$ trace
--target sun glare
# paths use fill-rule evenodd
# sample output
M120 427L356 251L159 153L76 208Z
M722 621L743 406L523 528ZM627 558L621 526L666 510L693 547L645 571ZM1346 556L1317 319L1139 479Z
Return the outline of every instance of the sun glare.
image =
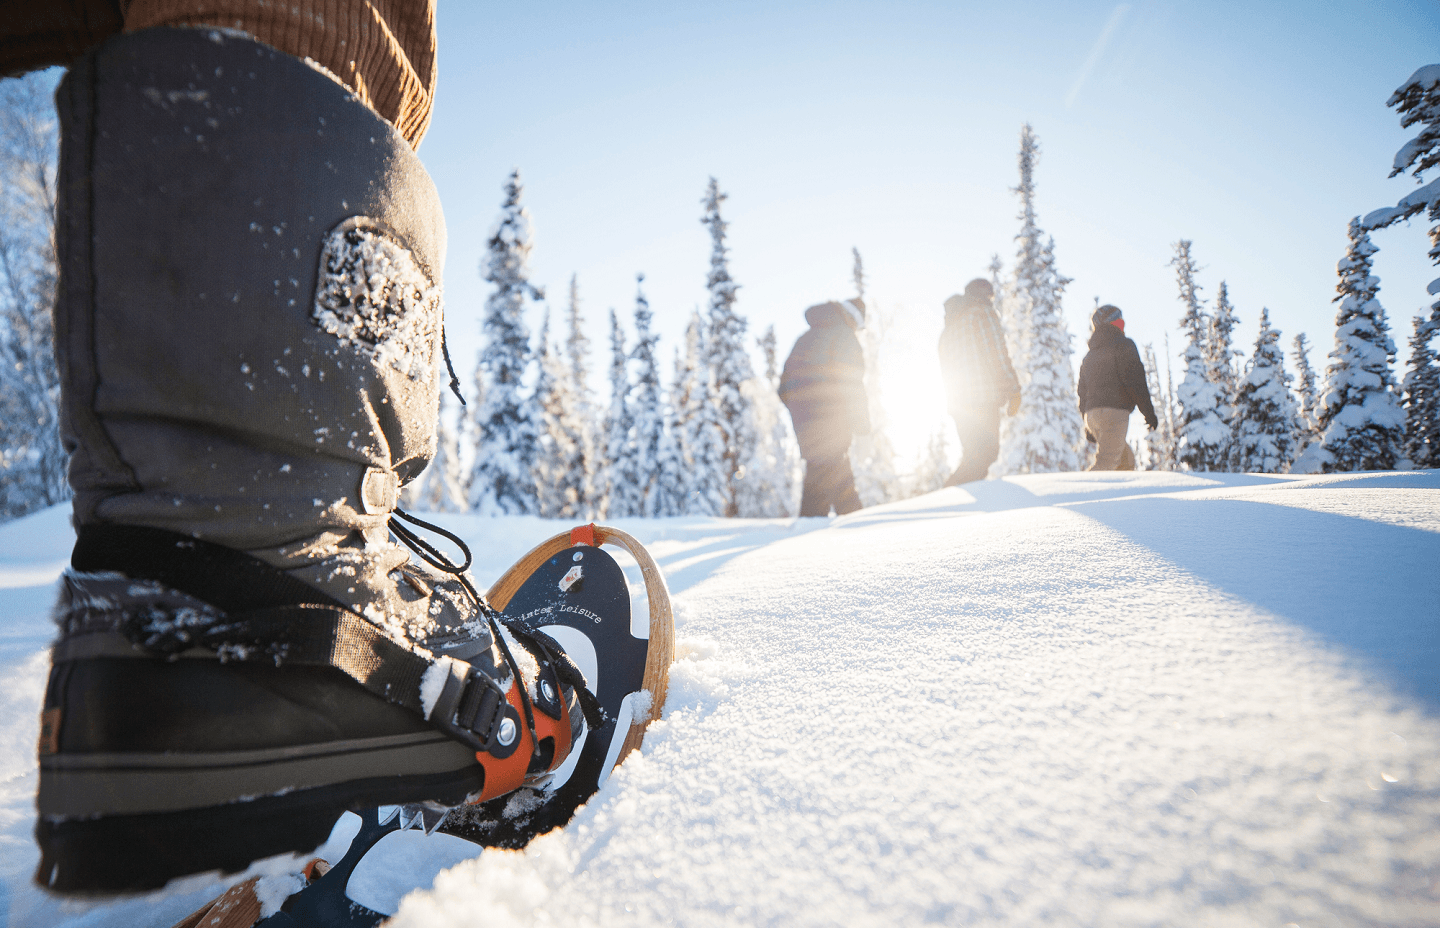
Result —
M902 472L909 472L926 452L937 432L944 434L947 447L953 440L953 428L948 417L938 359L937 346L942 319L919 317L898 306L884 321L879 337L879 388L887 433L896 454L896 466Z

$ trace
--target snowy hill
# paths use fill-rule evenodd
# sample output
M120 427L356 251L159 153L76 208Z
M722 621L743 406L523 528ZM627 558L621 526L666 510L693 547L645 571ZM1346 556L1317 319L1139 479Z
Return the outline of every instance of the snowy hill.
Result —
M676 598L680 654L663 720L570 827L515 853L484 852L455 839L392 835L351 886L357 899L394 912L401 890L455 865L399 904L398 925L1037 925L1416 926L1440 924L1440 500L1440 472L1313 477L1081 474L1022 477L970 485L828 521L620 520L658 556ZM155 896L98 904L57 903L31 887L35 717L44 680L50 586L69 553L65 513L52 510L0 528L0 913L14 925L169 925L217 891L217 881L198 877ZM478 575L486 580L559 526L537 519L445 518L476 545Z

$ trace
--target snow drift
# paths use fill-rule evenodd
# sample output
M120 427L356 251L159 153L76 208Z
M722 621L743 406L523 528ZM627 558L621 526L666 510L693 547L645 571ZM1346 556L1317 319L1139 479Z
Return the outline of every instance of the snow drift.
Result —
M620 520L656 554L675 593L680 650L663 719L568 829L504 854L409 834L386 839L350 889L358 900L396 912L398 926L523 925L1307 925L1433 925L1440 895L1440 478L1434 471L1307 478L1145 473L1026 476L965 486L827 521ZM0 908L15 925L169 925L234 878L194 878L161 894L99 904L60 903L31 888L35 718L44 678L50 587L69 549L63 513L53 510L0 528L0 709ZM534 518L445 517L476 545L479 576L492 577L558 525ZM330 854L353 825L341 820Z

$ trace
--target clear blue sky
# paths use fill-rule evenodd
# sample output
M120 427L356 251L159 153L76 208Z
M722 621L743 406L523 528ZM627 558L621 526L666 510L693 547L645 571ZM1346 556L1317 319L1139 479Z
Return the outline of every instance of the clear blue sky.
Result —
M1028 120L1043 145L1037 173L1039 222L1054 237L1059 270L1071 278L1065 310L1081 351L1094 296L1122 307L1135 340L1181 348L1170 245L1181 237L1193 240L1207 299L1225 278L1241 318L1236 344L1249 354L1262 305L1288 342L1298 330L1310 334L1318 369L1332 343L1335 273L1349 217L1395 202L1414 181L1386 178L1394 152L1409 136L1384 100L1417 67L1440 60L1440 5L1430 0L1358 3L958 3L487 4L442 0L439 11L440 81L432 126L420 152L440 188L450 230L446 285L450 337L464 380L470 379L486 287L476 269L510 169L520 167L537 236L532 275L561 310L570 274L577 273L595 347L603 350L610 306L629 324L636 271L644 272L668 360L692 308L703 304L708 247L699 200L711 174L727 192L734 276L754 335L774 324L784 353L802 330L805 306L850 294L850 247L861 249L873 295L913 346L915 366L929 366L944 301L999 253L1008 268L1015 252L1018 133ZM1377 232L1377 271L1400 351L1433 276L1422 224ZM601 390L605 359L597 352L591 385Z

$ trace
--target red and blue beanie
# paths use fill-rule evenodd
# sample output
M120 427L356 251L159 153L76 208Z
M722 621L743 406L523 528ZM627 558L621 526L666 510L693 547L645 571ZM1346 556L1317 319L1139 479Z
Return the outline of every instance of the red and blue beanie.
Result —
M1114 305L1107 304L1098 308L1092 316L1092 329L1097 330L1105 324L1111 324L1124 331L1124 321L1122 311Z

